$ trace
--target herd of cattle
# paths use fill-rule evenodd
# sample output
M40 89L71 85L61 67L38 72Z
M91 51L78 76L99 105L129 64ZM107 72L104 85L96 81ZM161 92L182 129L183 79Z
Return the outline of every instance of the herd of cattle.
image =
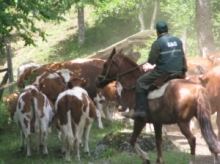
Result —
M62 62L58 62L42 65L31 62L24 63L18 68L17 79L17 86L22 89L21 93L14 93L10 95L5 100L10 108L12 120L17 124L21 131L21 140L20 151L24 146L24 141L26 138L27 146L27 156L31 156L30 136L34 133L36 137L36 150L39 151L39 145L43 145L43 154L48 154L47 145L47 138L50 125L54 124L58 131L58 136L61 142L62 150L63 154L65 151L65 160L71 161L70 152L73 147L76 147L77 159L80 160L79 145L82 144L86 153L90 154L88 142L91 126L93 121L97 115L99 128L104 128L101 120L102 112L107 119L112 120L112 110L118 103L118 99L120 96L117 91L117 83L114 82L101 89L96 87L95 80L102 70L105 60L93 58L94 59L78 59ZM220 127L220 103L218 102L220 99L220 66L218 66L218 62L213 63L213 61L203 58L198 57L192 58L187 58L188 70L186 78L187 80L191 80L204 86L209 92L210 103L212 108L212 114L217 112L217 118L216 122L219 129ZM220 129L218 135L220 141Z

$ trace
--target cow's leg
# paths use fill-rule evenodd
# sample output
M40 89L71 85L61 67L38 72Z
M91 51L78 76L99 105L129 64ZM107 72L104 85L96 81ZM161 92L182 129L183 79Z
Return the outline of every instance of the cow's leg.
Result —
M112 117L110 111L110 106L108 102L106 101L103 106L103 111L106 119L110 121L112 121Z
M103 125L101 117L101 110L97 108L96 113L98 120L98 127L101 129L103 129Z
M63 149L65 152L65 160L69 162L71 161L71 157L70 153L74 145L74 138L72 130L72 127L68 127L66 126L62 131L61 137L62 143L62 147L65 149Z
M83 135L84 147L84 152L88 154L90 157L90 152L88 143L89 141L89 136L92 124L89 124L89 125L85 127Z
M79 150L80 146L81 140L79 132L77 132L75 137L75 141L76 153L76 160L79 161L80 161L80 148Z
M41 122L41 129L40 127L41 131L41 141L43 145L43 153L44 155L48 155L47 142L48 132L48 128L49 122L45 120L42 119Z
M195 164L195 153L196 139L190 130L189 123L184 123L178 122L178 125L182 133L187 139L190 146L191 151L191 155L190 164Z
M24 148L24 142L25 136L21 128L20 132L20 136L21 140L19 151L22 151Z
M31 133L28 133L26 137L27 143L27 156L30 157L32 155L31 150Z
M70 111L68 111L68 121L67 125L60 126L61 128L61 134L62 146L64 147L66 155L65 156L65 160L67 161L71 161L71 158L70 153L74 145L74 134L72 130L74 129L77 130L77 127L73 127L75 128L71 127L74 126L74 123L70 122L73 120L71 120Z
M36 126L35 125L35 130L36 144L36 150L39 155L39 146L41 142L41 136L40 129Z
M157 151L157 159L155 164L165 164L165 162L162 155L162 146L161 148L162 140L162 125L160 124L154 124L155 137L156 141Z
M63 136L62 140L63 138L62 144L63 142L62 146L64 143L65 147L65 160L69 162L71 161L70 150L71 152L71 146L68 142L68 139L65 139Z
M26 139L27 145L27 155L29 158L32 154L31 149L31 133L30 126L30 122L29 119L27 125L28 125L27 129L26 126L23 122L21 126L22 126L22 130Z
M102 117L102 107L103 107L101 102L100 101L99 95L97 95L94 99L94 101L96 105L96 113L98 120L98 127L101 129L103 129L103 125L101 117Z

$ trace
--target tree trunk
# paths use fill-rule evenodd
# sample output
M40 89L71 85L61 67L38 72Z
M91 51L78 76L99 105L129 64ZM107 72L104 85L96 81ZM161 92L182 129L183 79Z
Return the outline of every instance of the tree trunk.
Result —
M186 48L187 38L187 30L185 28L182 35L183 48L186 55L187 55L187 51L186 53L187 50Z
M145 26L144 17L142 9L140 12L139 10L139 15L138 16L141 27L140 31L141 30L142 31L146 29Z
M198 43L199 55L202 56L202 51L205 49L207 49L209 55L213 55L215 52L215 47L214 40L212 32L211 13L211 4L210 0L196 0L196 23L197 37Z
M8 75L9 81L10 83L14 82L13 73L12 59L11 48L10 44L8 44L6 45L7 55L7 59L8 71ZM9 87L9 93L12 93L14 91L14 87L15 86L11 85Z
M78 42L80 45L84 44L85 40L85 29L84 14L84 9L83 7L79 7L77 8L78 14Z
M139 11L138 17L140 24L140 31L142 31L146 29L145 25L144 16L143 10L140 3L139 3L135 5L137 6L136 7Z
M150 30L154 30L155 21L157 13L158 3L158 2L159 1L155 0L154 6L154 10L151 20Z

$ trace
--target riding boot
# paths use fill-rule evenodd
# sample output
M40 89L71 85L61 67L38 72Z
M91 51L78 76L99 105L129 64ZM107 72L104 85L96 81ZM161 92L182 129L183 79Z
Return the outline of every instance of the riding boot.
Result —
M134 114L134 117L139 117L146 118L147 103L147 99L146 94L145 92L136 92L136 102Z

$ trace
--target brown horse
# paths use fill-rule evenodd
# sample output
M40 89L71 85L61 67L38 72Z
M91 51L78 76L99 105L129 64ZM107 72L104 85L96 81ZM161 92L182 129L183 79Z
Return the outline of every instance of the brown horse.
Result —
M210 150L214 154L216 163L220 163L220 160L218 155L220 152L220 144L217 139L217 137L213 130L210 119L210 111L211 111L206 89L200 85L183 79L176 79L170 81L165 90L164 94L158 98L148 100L149 111L148 114L150 117L147 122L149 123L153 123L155 132L156 143L157 147L157 157L156 164L164 164L165 162L163 158L161 145L162 141L162 124L173 124L177 123L182 133L187 139L190 146L191 151L191 155L190 164L195 164L195 153L196 139L190 130L189 125L190 120L195 116L200 124L202 134ZM97 87L102 87L106 85L110 82L114 80L118 80L123 88L124 96L122 95L121 100L122 106L130 108L134 106L135 102L135 92L134 87L137 79L141 76L142 72L140 71L139 66L124 55L121 51L116 53L115 47L110 56L104 64L103 68L102 73L98 78L96 82ZM137 139L146 123L146 122L136 119L134 119L134 123L133 132L131 137L130 142L144 162L148 164L150 163L147 153L142 150L136 142Z

